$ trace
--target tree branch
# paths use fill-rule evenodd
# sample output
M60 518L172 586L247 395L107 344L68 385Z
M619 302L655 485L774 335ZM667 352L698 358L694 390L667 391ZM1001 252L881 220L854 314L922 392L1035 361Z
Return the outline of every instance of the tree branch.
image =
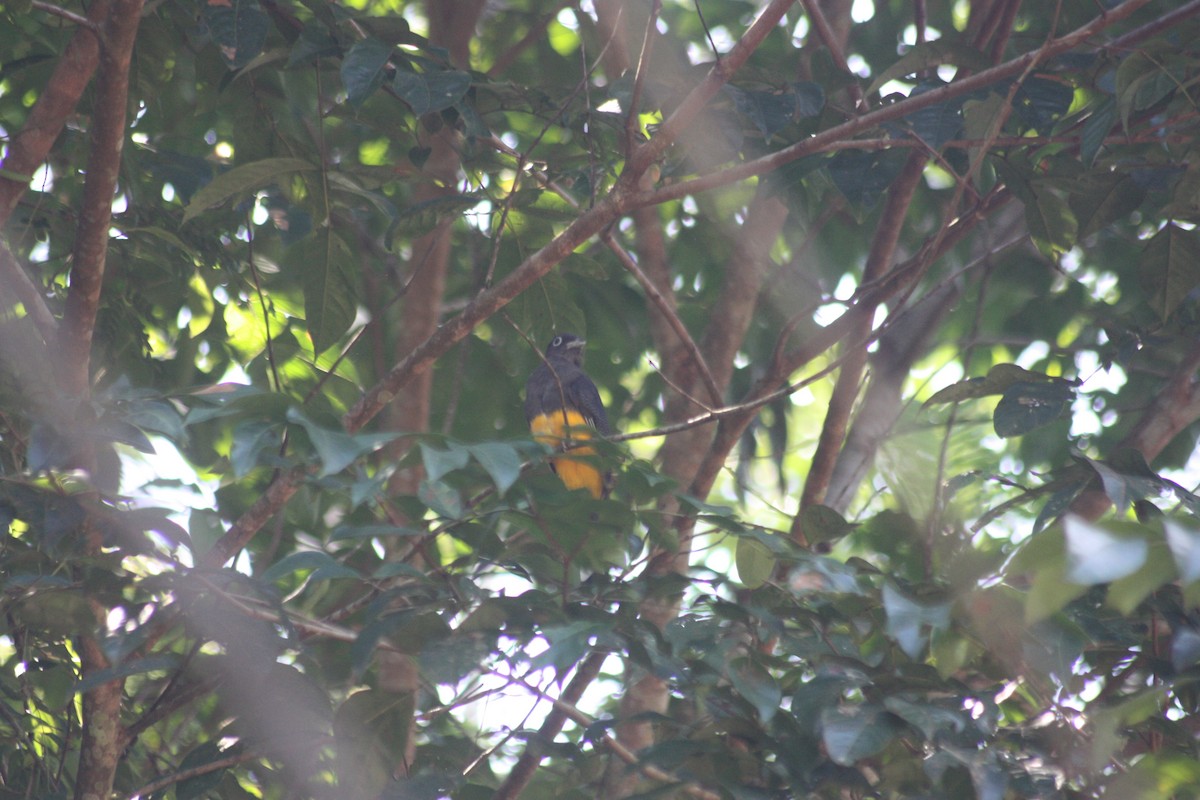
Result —
M90 383L90 353L105 268L113 204L125 136L130 64L143 0L115 0L111 13L104 24L105 42L101 50L95 103L90 132L91 145L75 243L68 295L59 335L63 388L71 394L85 394Z
M67 120L74 111L99 62L99 40L93 27L77 29L44 88L40 93L23 126L9 141L7 153L0 167L0 228L4 227L20 199L24 194L35 171L44 161ZM87 19L98 26L107 16L113 0L97 0L89 7Z
M44 343L51 344L57 341L57 322L46 305L45 300L9 248L6 241L0 238L0 288L5 296L0 301L0 309L6 311L19 303L24 307L25 313L33 323ZM9 297L16 301L9 303Z
M850 139L858 133L909 115L915 112L974 92L997 82L1019 75L1036 62L1069 51L1086 40L1129 16L1152 0L1126 0L1126 2L1062 37L1047 42L1045 46L999 65L938 88L871 111L820 132L771 154L690 179L630 195L626 201L629 207L660 204L760 175L803 157L822 152L835 143Z
M648 167L660 158L665 150L676 141L685 129L765 39L795 0L772 0L726 55L717 61L699 85L690 92L650 139L629 156L622 179L635 184Z
M494 800L515 800L526 787L543 758L541 744L552 742L570 717L568 710L577 704L585 691L596 679L608 655L606 652L594 651L584 658L578 665L573 676L554 703L553 707L538 730L535 741L530 741L525 750L504 781L492 796ZM526 683L520 682L522 686L531 689Z

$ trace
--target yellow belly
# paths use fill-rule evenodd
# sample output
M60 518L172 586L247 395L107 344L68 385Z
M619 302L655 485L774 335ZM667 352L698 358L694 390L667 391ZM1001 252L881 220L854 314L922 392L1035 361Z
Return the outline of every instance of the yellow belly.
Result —
M592 447L574 447L567 452L550 458L552 467L569 490L586 488L594 498L599 499L603 493L604 478L599 469L585 459L596 454ZM538 415L530 423L531 430L536 440L557 450L561 447L569 430L571 443L575 443L592 438L591 430L582 415L575 411L558 410L549 414Z

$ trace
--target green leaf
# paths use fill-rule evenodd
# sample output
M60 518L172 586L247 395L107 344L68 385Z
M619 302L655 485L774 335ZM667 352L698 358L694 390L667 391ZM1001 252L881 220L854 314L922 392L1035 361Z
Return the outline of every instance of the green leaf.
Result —
M376 441L369 437L357 437L342 431L323 427L314 422L297 409L290 409L287 416L288 421L302 426L317 453L322 465L319 475L323 477L340 472L352 463L361 455L373 449Z
M395 50L393 46L372 36L368 36L355 43L345 55L340 69L342 82L347 92L347 100L353 107L358 108L382 85L385 75L385 69Z
M1146 193L1131 176L1120 173L1089 173L1071 189L1070 202L1072 210L1079 223L1079 235L1083 237L1099 231L1113 222L1126 218L1140 206Z
M994 412L993 425L997 435L1006 438L1020 435L1053 422L1063 416L1068 409L1075 396L1074 389L1065 383L1031 383L1022 382L1011 385L1004 393Z
M1082 585L1091 585L1110 582L1131 574L1138 570L1146 560L1149 550L1149 542L1135 531L1119 530L1115 525L1101 526L1074 515L1067 515L1063 524L1068 559L1067 564L1067 577L1071 582Z
M906 655L915 660L919 658L925 647L928 638L927 629L933 631L943 631L949 626L951 604L947 602L931 603L922 603L908 598L889 582L884 585L882 595L884 607L887 617L887 632L899 645Z
M777 560L766 545L756 539L748 537L739 537L736 542L735 563L740 582L748 588L753 589L760 587L771 578L777 564Z
M865 211L872 209L898 175L907 157L895 149L876 151L864 151L846 150L838 153L828 161L827 168L831 180L853 208Z
M924 403L924 406L954 402L959 402L1003 393L1015 384L1026 382L1061 382L1061 380L1044 374L1030 371L1014 364L1003 363L992 366L985 378L973 377L955 383L940 390Z
M333 724L339 795L348 798L378 797L391 776L392 754L405 751L412 727L412 720L415 709L415 695L411 692L390 692L377 689L365 689L352 693L335 712Z
M212 181L197 191L184 211L183 224L203 213L220 205L231 199L243 196L262 188L280 183L281 179L296 173L315 171L315 167L308 161L296 158L272 158L253 162L236 167L215 177Z
M168 672L177 668L179 664L179 658L173 655L161 655L134 659L113 666L90 673L75 684L74 691L78 694L83 694L107 682L118 679L151 672Z
M503 496L521 474L521 458L516 448L509 444L497 442L469 445L469 452L488 473L496 487L498 494Z
M926 703L916 703L901 697L891 696L884 699L884 707L920 731L927 740L933 742L941 732L961 733L967 726L964 716L958 712Z
M862 706L842 709L828 708L821 713L821 736L827 752L834 762L843 766L851 766L859 760L873 755L881 750L890 742L897 732L897 727L892 718L873 706Z
M307 327L315 353L319 355L335 344L349 329L357 313L357 290L352 271L354 255L344 241L327 226L323 226L289 248L284 259L285 268L297 270L302 276Z
M248 420L237 425L233 432L233 441L230 452L230 462L236 477L241 478L258 466L264 452L278 451L281 444L282 427L276 423L253 420Z
M1164 518L1163 525L1167 544L1173 557L1181 580L1186 584L1194 583L1200 580L1200 530L1183 524L1171 518Z
M481 197L469 194L449 194L411 205L401 210L394 221L387 235L387 247L391 248L394 236L399 233L411 236L417 236L428 232L445 220L458 219L465 211L480 203Z
M465 510L461 496L456 490L441 481L423 480L420 484L418 490L418 498L422 503L441 517L451 519L461 519Z
M875 94L886 83L919 73L925 72L933 67L949 64L977 71L991 66L985 54L977 48L947 39L940 39L932 41L920 43L908 49L901 58L879 73L866 92L868 95Z
M837 541L859 526L848 522L834 509L824 505L814 504L805 507L801 513L801 527L805 537L811 546L818 543Z
M1081 133L1080 156L1081 161L1089 168L1093 165L1103 143L1115 124L1118 114L1117 103L1113 97L1109 96L1103 98L1092 111L1086 120Z
M287 63L288 68L308 64L326 56L335 56L341 52L341 48L326 25L317 21L310 21L302 28L291 49Z
M1022 198L1025 205L1025 216L1031 236L1038 247L1049 256L1059 255L1068 251L1074 246L1077 238L1078 224L1068 201L1048 182L1037 181L1030 184L1029 191Z
M234 69L244 66L256 57L262 50L269 27L269 21L256 0L229 0L221 3L209 2L204 5L203 18L227 66Z
M471 76L465 72L448 70L444 71L429 71L420 73L404 68L398 68L393 81L393 87L402 100L406 102L418 117L452 107L456 103L465 95L471 84Z
M1179 84L1169 71L1164 68L1157 55L1138 49L1125 58L1117 68L1115 79L1115 95L1123 127L1127 128L1131 114L1150 108L1176 89Z
M766 669L748 658L742 657L730 662L727 674L735 690L755 708L759 718L764 724L769 723L779 709L782 699L782 692L778 683Z
M1131 574L1112 582L1107 591L1106 599L1108 604L1124 615L1131 615L1145 599L1165 585L1175 580L1177 576L1175 565L1167 548L1160 542L1155 542L1149 548L1146 558L1139 568Z
M316 581L334 579L358 579L362 577L357 571L337 561L329 554L319 551L303 551L292 553L272 565L262 574L261 579L269 583L299 571L310 571L309 580Z
M1139 273L1141 282L1152 307L1165 322L1195 288L1200 285L1200 237L1195 230L1188 230L1170 222L1150 240L1141 258Z
M445 474L467 467L473 449L448 441L446 449L435 448L422 441L419 446L427 479L431 481L439 481Z

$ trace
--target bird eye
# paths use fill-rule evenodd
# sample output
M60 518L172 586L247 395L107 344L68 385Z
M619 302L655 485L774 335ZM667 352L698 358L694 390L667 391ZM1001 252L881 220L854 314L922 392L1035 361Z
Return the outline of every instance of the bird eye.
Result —
M562 336L557 336L551 341L551 346L554 347L561 346L563 342Z

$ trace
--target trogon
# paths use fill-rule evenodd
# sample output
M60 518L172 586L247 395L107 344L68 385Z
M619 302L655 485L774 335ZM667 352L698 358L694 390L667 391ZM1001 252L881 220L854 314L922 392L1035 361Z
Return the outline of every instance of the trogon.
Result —
M545 359L531 374L526 384L525 413L535 439L558 450L567 442L574 443L592 438L592 429L605 437L612 432L602 402L595 385L582 368L583 351L585 340L573 334L565 333L553 337L545 352ZM597 500L607 493L607 478L593 462L594 448L584 446L567 448L566 452L551 458L551 466L569 489L586 488Z

